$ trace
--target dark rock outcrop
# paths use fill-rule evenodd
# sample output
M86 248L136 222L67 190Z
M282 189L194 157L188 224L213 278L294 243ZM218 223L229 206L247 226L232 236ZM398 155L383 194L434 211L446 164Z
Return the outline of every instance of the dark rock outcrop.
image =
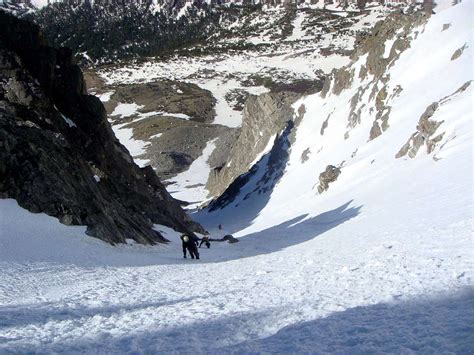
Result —
M146 152L140 158L149 160L150 164L161 179L171 179L178 174L188 169L193 162L203 154L203 152L209 141L213 141L216 147L215 151L223 155L212 154L212 162L213 166L223 165L230 149L231 144L235 139L237 130L223 126L193 122L167 117L151 117L146 119L126 126L127 127L133 128L134 136L141 140L152 142L146 149ZM155 131L159 136L158 138L152 138ZM145 131L148 126L151 129Z
M319 180L320 184L317 188L319 193L321 193L329 189L329 184L337 180L338 176L340 175L341 171L340 169L332 165L327 165L326 170L319 175Z
M416 127L416 131L412 134L408 140L401 148L395 156L397 159L407 155L411 158L415 158L422 146L425 146L427 154L431 154L442 140L444 136L445 132L437 134L438 128L442 125L444 121L437 121L433 119L433 117L440 107L448 102L458 95L463 94L473 81L467 81L453 93L427 106L420 118ZM435 161L438 158L434 157Z
M141 107L138 111L144 113L157 112L164 112L176 114L186 114L192 122L197 122L210 123L214 120L215 114L215 104L216 100L210 91L201 88L195 84L166 80L160 80L155 82L124 85L106 88L114 91L109 100L104 105L111 115L118 103L135 103Z
M463 46L456 50L453 54L451 58L451 61L453 61L457 59L462 55L464 51L467 47L467 44L464 44Z
M106 111L98 98L86 94L86 86L80 68L73 63L73 53L66 48L57 49L47 46L37 26L0 11L0 21L2 28L0 35L0 198L15 198L20 206L36 213L42 212L60 219L62 223L74 225L86 225L88 234L111 243L125 242L129 238L141 243L150 244L166 240L152 228L154 223L166 225L177 230L190 233L204 230L197 224L192 222L176 201L167 192L150 167L142 169L135 165L127 150L116 139L106 118Z
M425 111L421 116L417 126L417 130L400 150L396 155L396 159L402 157L408 154L409 158L414 158L422 146L426 144L428 154L430 154L434 148L434 146L443 138L443 134L438 135L435 137L432 136L443 122L444 121L438 122L431 119L431 118L439 108L439 102L434 102L427 107Z
M223 238L223 240L228 242L229 243L236 243L240 241L232 235L225 235Z
M181 172L186 171L195 160L201 156L208 142L212 140L216 147L209 163L213 166L223 165L226 160L230 149L238 134L238 129L228 127L212 123L215 115L215 100L210 91L201 88L194 84L169 80L159 80L155 82L126 85L110 86L105 85L97 74L87 71L88 91L100 93L111 93L109 99L103 103L109 115L109 120L113 126L119 125L124 129L131 129L133 139L149 143L144 148L144 153L133 157L148 161L161 180L170 180ZM136 104L138 108L134 114L123 117L119 114L112 115L118 106L118 104Z

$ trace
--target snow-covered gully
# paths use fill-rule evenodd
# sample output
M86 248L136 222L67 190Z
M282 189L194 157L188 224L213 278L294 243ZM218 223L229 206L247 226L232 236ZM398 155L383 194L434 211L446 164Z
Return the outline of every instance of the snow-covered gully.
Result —
M474 279L472 123L473 72L472 2L466 1L447 8L416 29L410 45L388 69L385 105L390 108L389 128L373 139L368 138L376 116L375 77L361 75L368 56L362 56L352 64L354 82L337 95L330 90L324 98L319 93L299 99L294 108L304 107L304 113L292 134L293 141L283 164L269 171L273 149L261 156L235 197L214 210L191 210L191 216L217 238L231 232L240 242L233 244L213 242L210 249L200 249L201 260L183 259L178 233L161 225L154 226L173 242L166 245L146 246L133 243L113 246L85 235L85 227L67 226L44 214L33 214L19 207L15 200L0 199L0 353L250 353L451 353L468 354L474 352ZM419 128L420 117L434 101L439 103L429 119L442 124L425 140L434 139L431 152L424 145L410 156L397 154ZM206 158L213 147L212 140L198 160L171 187L185 197L185 185L193 178L205 183ZM326 191L318 191L318 175L333 164L342 172ZM347 121L353 96L365 87L355 108L364 118L349 130ZM205 191L200 191L189 198L205 199ZM459 56L452 56L459 48L464 48Z

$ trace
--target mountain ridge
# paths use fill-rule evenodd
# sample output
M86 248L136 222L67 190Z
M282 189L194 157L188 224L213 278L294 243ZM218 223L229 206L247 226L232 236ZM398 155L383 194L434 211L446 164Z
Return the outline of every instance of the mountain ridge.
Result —
M63 223L69 225L86 225L90 235L112 243L123 243L129 238L145 244L167 241L161 234L153 229L153 223L163 224L184 232L203 231L202 227L192 221L169 194L150 167L141 169L135 165L127 150L117 141L107 121L105 109L99 99L87 93L81 70L74 64L72 52L66 48L56 49L48 46L37 26L4 13L0 12L0 20L8 25L0 35L2 61L0 94L1 104L0 112L2 143L0 189L2 198L15 198L21 206L37 213L44 212L59 219Z

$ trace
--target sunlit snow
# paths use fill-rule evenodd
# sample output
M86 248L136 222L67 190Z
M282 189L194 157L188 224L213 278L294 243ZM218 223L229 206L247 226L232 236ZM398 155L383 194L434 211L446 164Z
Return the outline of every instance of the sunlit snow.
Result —
M0 352L9 353L258 353L472 353L474 312L473 169L473 83L462 92L457 89L474 79L472 71L473 54L472 21L474 2L464 1L433 16L389 70L390 79L385 83L390 93L399 85L403 91L386 99L392 108L387 131L373 140L368 139L375 114L369 91L361 97L362 122L349 131L347 125L351 99L359 87L373 85L372 77L362 79L357 75L368 56L362 57L352 65L356 73L351 87L337 96L330 93L325 99L318 94L299 99L294 108L304 105L306 113L294 131L294 139L277 181L264 179L272 148L268 146L237 196L223 209L210 212L204 208L191 214L217 239L230 232L239 239L239 243L211 242L211 249L200 248L201 260L183 259L178 233L164 226L155 225L172 243L148 247L134 243L114 247L86 235L84 226L64 226L48 215L29 213L9 198L0 201ZM430 155L423 146L414 158L394 158L401 147L416 130L418 122L426 107L436 101L443 102L431 118L441 123L436 133L444 135ZM209 156L216 147L212 140L198 159L168 187L178 197L191 201L205 198ZM341 166L341 176L322 194L317 192L318 176L330 164ZM133 143L129 130L115 126L118 137ZM123 106L116 115L134 115L139 107ZM451 60L452 53L466 43L466 50L457 60ZM327 127L321 136L321 126L331 113ZM138 154L144 149L139 143L132 154ZM302 154L309 149L308 160L302 161ZM441 31L446 22L452 27Z

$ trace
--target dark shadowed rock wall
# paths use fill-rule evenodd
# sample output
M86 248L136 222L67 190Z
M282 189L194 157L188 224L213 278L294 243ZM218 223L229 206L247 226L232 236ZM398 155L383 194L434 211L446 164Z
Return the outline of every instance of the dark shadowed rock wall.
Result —
M154 223L166 225L182 232L202 231L202 227L191 221L175 199L171 197L150 167L142 169L135 165L129 153L116 139L106 118L106 111L98 98L87 94L82 72L73 61L73 54L68 48L55 49L47 45L37 26L9 15L0 11L0 22L2 30L0 34L0 198L15 198L21 206L33 212L42 212L60 219L62 223L72 225L86 225L88 234L111 243L120 243L129 238L141 243L150 244L165 240L160 234L152 229Z

